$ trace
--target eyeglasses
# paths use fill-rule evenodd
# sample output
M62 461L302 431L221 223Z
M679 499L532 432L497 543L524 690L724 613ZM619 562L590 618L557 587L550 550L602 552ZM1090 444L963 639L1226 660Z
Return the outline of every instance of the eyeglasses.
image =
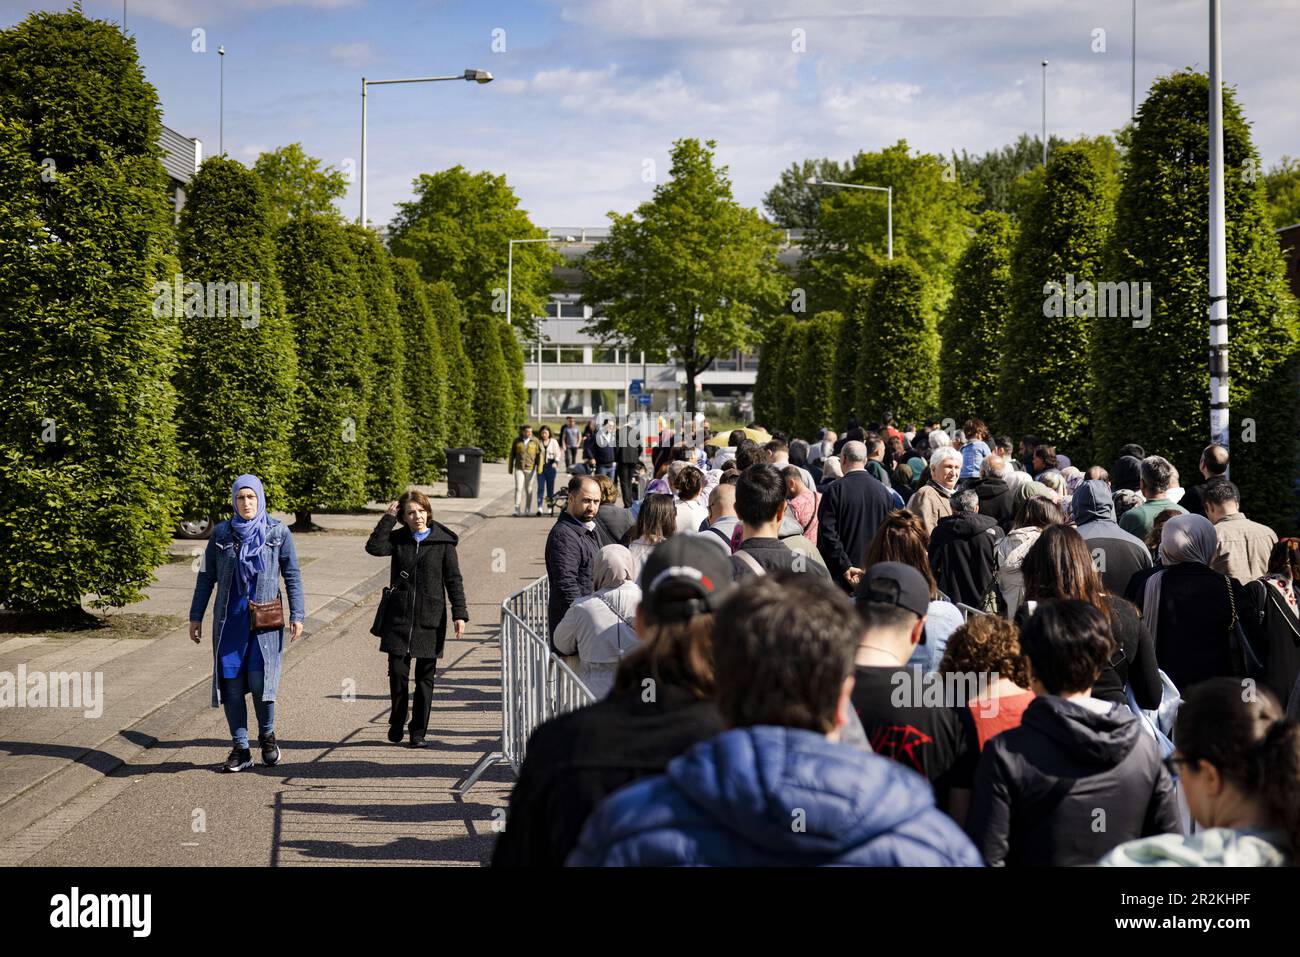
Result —
M1171 778L1175 779L1179 778L1178 765L1182 764L1195 765L1199 760L1182 756L1171 755L1163 759L1163 763Z

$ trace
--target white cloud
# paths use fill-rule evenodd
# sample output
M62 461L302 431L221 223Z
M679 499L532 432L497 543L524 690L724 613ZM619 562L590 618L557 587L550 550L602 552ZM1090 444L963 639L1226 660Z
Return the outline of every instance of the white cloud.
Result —
M328 49L327 54L330 60L351 68L362 68L376 62L376 58L372 44L368 41L358 41L353 43L331 45Z

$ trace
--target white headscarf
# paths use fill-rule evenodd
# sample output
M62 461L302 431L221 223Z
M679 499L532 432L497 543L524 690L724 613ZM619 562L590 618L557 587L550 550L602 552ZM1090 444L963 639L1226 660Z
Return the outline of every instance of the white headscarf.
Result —
M822 468L823 478L838 479L843 477L843 472L840 460L838 456L832 455L824 459Z
M622 545L614 544L602 547L595 560L593 570L593 584L596 590L601 590L618 587L624 582L634 580L636 573L636 563L629 549Z
M1162 529L1159 556L1163 567L1148 578L1145 584L1142 613L1153 639L1158 635L1158 618L1161 594L1161 583L1167 568L1178 564L1194 562L1209 566L1214 558L1217 546L1217 536L1212 523L1203 516L1189 513L1175 516L1166 521Z

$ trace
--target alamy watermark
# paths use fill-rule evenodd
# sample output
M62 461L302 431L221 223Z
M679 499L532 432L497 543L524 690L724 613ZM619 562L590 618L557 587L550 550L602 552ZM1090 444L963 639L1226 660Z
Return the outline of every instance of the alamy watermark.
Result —
M1095 284L1086 280L1076 285L1073 274L1067 274L1065 285L1050 280L1043 286L1043 317L1048 318L1129 318L1133 328L1146 328L1151 322L1152 291L1150 282L1099 282Z
M897 708L956 708L969 707L983 717L996 717L999 712L999 698L989 690L998 682L1000 674L984 672L943 672L927 671L918 664L895 672L891 678L892 689L890 699L891 706Z
M155 282L152 287L153 303L152 309L154 317L239 317L244 328L256 328L260 322L260 281L221 282L211 281L205 283L185 281L182 275L176 273L171 284L163 281Z
M0 670L0 708L65 708L82 709L85 718L96 719L103 714L103 672L28 672L25 664L20 664L16 673Z

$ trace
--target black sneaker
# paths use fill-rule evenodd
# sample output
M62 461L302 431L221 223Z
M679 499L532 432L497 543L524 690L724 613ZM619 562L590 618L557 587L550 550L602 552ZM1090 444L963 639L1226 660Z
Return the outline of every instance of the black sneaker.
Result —
M395 727L390 726L387 733L387 740L391 743L396 744L400 744L404 736L403 728L400 725Z
M426 745L424 736L412 736L410 743L410 748L420 749L424 748Z
M222 766L223 771L230 773L237 772L253 767L250 748L233 748L228 757Z
M259 736L259 742L261 749L263 764L271 768L279 763L281 756L281 752L276 740L274 733Z

